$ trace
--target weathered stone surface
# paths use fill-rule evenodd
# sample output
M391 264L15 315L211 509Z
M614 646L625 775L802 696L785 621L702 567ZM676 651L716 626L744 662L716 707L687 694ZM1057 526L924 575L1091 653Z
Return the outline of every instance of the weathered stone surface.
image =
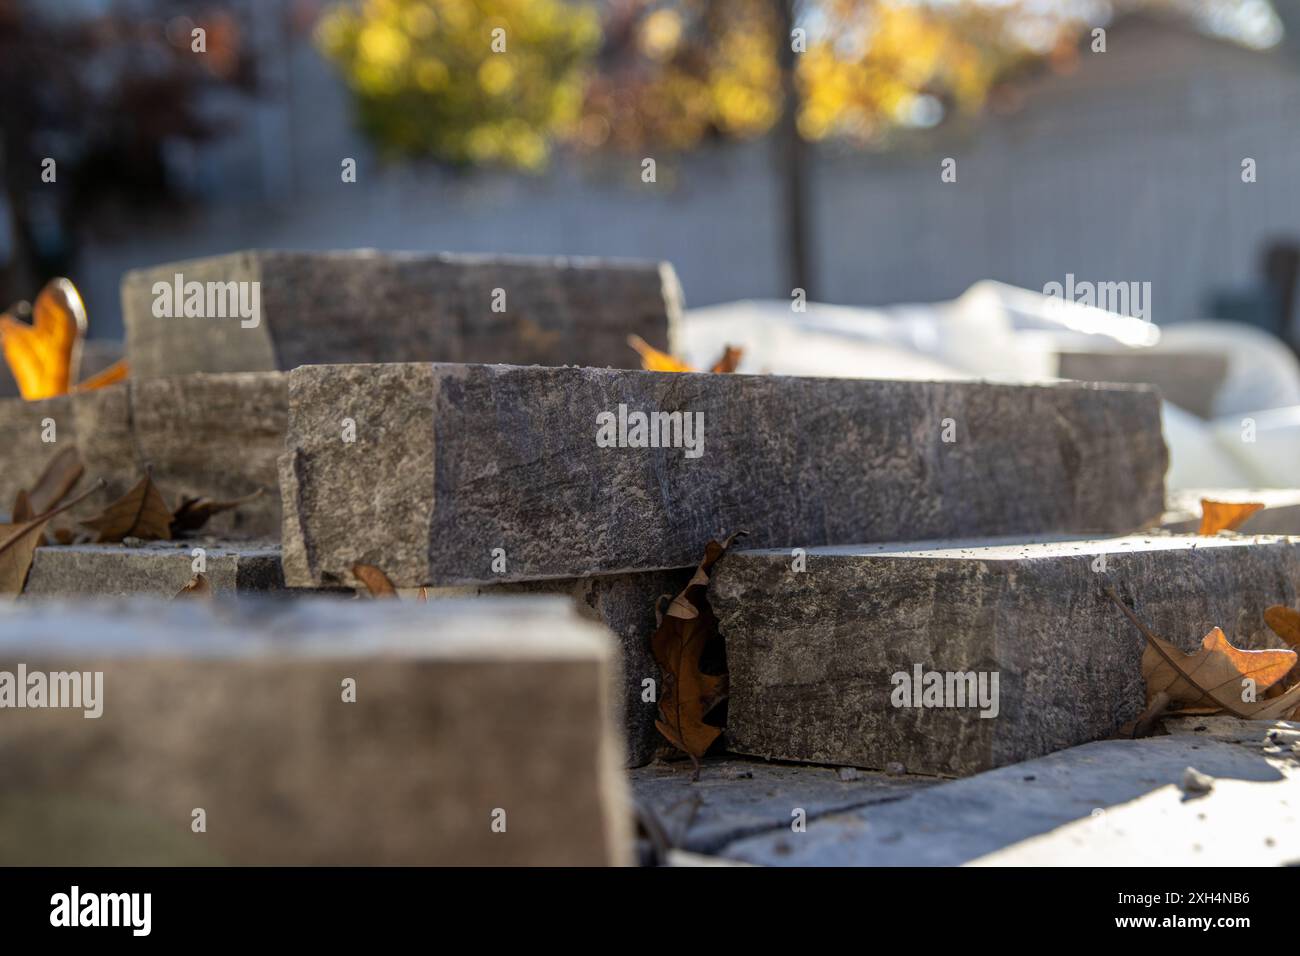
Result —
M744 527L755 546L801 546L908 537L1131 530L1159 519L1167 457L1159 427L1157 395L1143 389L851 380L429 364L303 367L290 373L290 429L281 466L286 581L292 586L350 583L356 561L380 566L401 586L485 583L693 566L709 538ZM598 415L620 409L703 416L702 455L688 458L685 448L597 447ZM492 571L493 549L504 549L506 574ZM356 441L343 441L341 421L355 421Z
M1121 351L1071 351L1058 353L1058 374L1061 378L1095 382L1128 383L1145 383L1155 386L1166 400L1203 418L1213 417L1215 398L1227 375L1228 361L1226 356L1203 352L1159 352L1148 349L1134 348Z
M287 417L287 394L284 375L273 373L202 374L124 383L89 392L34 402L0 398L0 447L4 447L6 467L0 474L0 510L8 510L18 489L29 488L55 453L70 443L78 448L86 469L80 488L103 477L106 491L87 500L72 513L73 518L88 517L135 484L150 466L155 481L173 507L182 497L239 498L263 488L261 496L209 521L208 530L245 537L278 536L281 522L276 459L282 453ZM52 421L56 442L43 441Z
M600 629L576 618L565 602L552 600L401 602L344 602L307 599L297 602L64 605L19 604L0 610L0 672L103 671L102 716L86 720L81 709L4 709L0 715L0 864L116 864L208 862L239 864L510 864L588 865L626 862L630 854L629 809L608 713L612 643ZM206 833L191 832L194 808L206 811ZM356 702L343 701L343 681L355 680ZM505 811L505 832L491 828L496 810Z
M788 827L737 841L719 851L724 857L750 863L781 866L1054 865L1148 866L1293 865L1300 861L1300 765L1290 749L1260 746L1269 726L1298 726L1234 720L1256 741L1249 746L1230 741L1221 733L1194 730L1210 722L1198 719L1175 727L1174 735L1138 740L1104 740L904 795L899 799L812 820L804 833L792 833ZM1188 766L1215 778L1212 790L1198 796L1179 787Z
M602 625L616 636L621 650L622 677L616 702L625 736L628 765L634 767L645 765L666 742L655 728L662 677L650 649L650 642L657 625L655 609L661 595L675 596L685 587L692 573L690 569L668 571L429 590L427 596L558 594L569 597L581 615ZM653 700L645 700L647 679L655 682Z
M152 542L133 548L119 544L89 544L48 546L37 548L23 594L24 598L129 596L148 595L171 598L193 578L195 558L191 551L200 547L204 553L205 576L215 595L272 592L285 593L278 547L270 543L236 544L205 538L184 541Z
M246 251L215 257L167 264L128 273L122 281L123 312L133 375L144 377L199 372L290 370L298 365L359 362L431 361L635 367L639 362L626 337L636 333L657 347L666 348L681 311L681 291L671 265L657 262L415 253ZM186 282L259 283L260 315L256 325L239 318L156 317L154 283L173 285L178 272Z
M1202 513L1201 498L1227 502L1261 502L1266 507L1250 516L1237 531L1242 534L1300 534L1300 489L1208 489L1170 492L1168 500L1168 509L1161 523L1162 529L1177 533L1196 533L1199 528Z
M1111 735L1140 711L1144 696L1140 665L1144 639L1102 591L1112 586L1158 634L1189 651L1216 625L1239 647L1282 646L1263 623L1263 612L1269 604L1295 604L1300 586L1300 539L1153 536L1049 543L895 545L810 549L805 572L794 572L787 551L729 552L715 569L708 596L726 643L730 688L726 739L732 751L779 759L883 768L893 760L916 772L965 775ZM982 719L979 708L893 706L896 673L913 676L918 665L924 671L998 674L997 716Z
M701 854L716 853L735 841L760 833L790 829L800 809L805 822L858 807L900 799L903 795L938 783L937 778L914 775L892 776L881 773L812 766L773 763L733 758L711 758L704 761L697 781L688 759L672 763L659 762L630 772L632 791L639 805L653 816L670 846Z

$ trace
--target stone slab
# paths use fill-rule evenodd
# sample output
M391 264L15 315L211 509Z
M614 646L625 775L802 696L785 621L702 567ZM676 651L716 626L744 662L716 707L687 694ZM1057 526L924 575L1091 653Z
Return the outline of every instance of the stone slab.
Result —
M852 380L473 365L308 366L290 372L290 428L281 465L285 577L290 586L348 585L356 562L381 566L399 586L472 584L653 570L694 565L711 537L746 528L754 546L800 546L916 537L1131 530L1156 522L1163 510L1163 477L1167 461L1156 393L1145 389ZM701 455L687 458L687 448L597 447L598 428L620 410L690 414L705 422ZM507 557L504 575L492 570L496 548ZM343 420L355 423L355 442L344 441Z
M897 799L810 821L805 833L792 833L788 827L736 841L719 851L725 858L757 864L781 866L1234 866L1296 865L1300 860L1300 766L1293 752L1237 743L1194 728L1206 724L1203 719L1172 735L1138 740L1104 740L908 794ZM1202 795L1182 788L1188 766L1214 778L1212 790ZM1259 739L1273 726L1296 728L1294 724L1236 721Z
M875 772L791 764L770 763L731 757L705 759L696 780L689 761L659 762L630 772L631 789L638 805L656 819L671 848L704 855L715 854L733 842L760 833L789 830L800 810L805 821L863 806L900 799L904 794L936 784L936 778L913 775L893 776Z
M583 617L598 623L615 635L621 652L622 677L616 701L623 727L628 765L634 768L646 764L667 744L655 727L662 677L650 649L650 643L657 626L655 608L661 595L675 596L686 586L692 573L690 569L582 578L428 590L429 597L473 595L502 596L536 594L556 594L568 597ZM646 680L653 681L654 699L646 699Z
M0 609L0 672L103 672L101 717L86 719L82 709L3 709L0 719L0 864L91 864L192 863L303 865L600 865L630 861L630 815L608 707L613 648L608 636L559 600L399 602L346 602L306 599L294 602L95 604L17 604ZM206 832L192 831L195 807L206 812ZM342 686L354 679L356 702L344 702Z
M1164 530L1176 533L1197 533L1202 515L1201 498L1227 502L1261 502L1266 506L1248 518L1237 531L1242 534L1300 534L1300 489L1207 489L1203 490L1182 490L1169 493L1167 501L1168 509L1160 524Z
M1295 605L1300 594L1300 539L1151 535L1114 539L1024 543L960 542L812 549L803 572L793 571L790 553L770 550L729 552L715 568L708 596L725 640L730 684L726 734L729 750L763 757L881 769L894 761L915 772L962 776L1109 736L1138 714L1145 699L1140 667L1144 639L1102 591L1109 585L1160 635L1190 652L1215 625L1241 647L1283 646L1264 624L1263 611L1272 604ZM978 706L908 707L901 688L914 684L918 666L922 672L998 675L996 716L981 717Z
M197 372L289 370L299 365L359 362L428 361L638 367L639 359L626 340L635 333L662 350L668 347L682 308L680 285L670 264L646 261L374 252L365 250L342 252L247 251L162 265L126 273L121 288L128 353L134 375L140 378ZM154 283L174 286L177 273L188 283L259 283L260 311L257 323L237 317L156 317Z
M278 545L270 542L234 543L205 537L171 542L149 542L135 547L121 544L88 544L43 546L36 549L23 594L24 599L145 596L171 598L190 582L195 570L195 549L202 549L204 573L214 594L223 595L285 593Z
M206 530L245 537L279 536L281 523L277 465L287 424L287 393L283 374L273 373L201 374L122 383L94 391L33 402L0 398L0 445L5 451L5 468L0 471L0 509L7 511L19 489L30 487L50 459L68 443L76 446L86 467L80 488L102 477L107 488L78 507L71 517L87 518L137 483L147 465L169 504L175 506L182 497L241 498L261 488L264 494L232 511L213 517ZM53 422L55 442L44 441Z
M1228 361L1226 356L1203 352L1167 352L1136 348L1122 351L1065 351L1058 353L1058 374L1061 378L1095 382L1128 383L1146 383L1158 388L1165 400L1205 419L1214 417L1214 403L1218 392L1227 377Z

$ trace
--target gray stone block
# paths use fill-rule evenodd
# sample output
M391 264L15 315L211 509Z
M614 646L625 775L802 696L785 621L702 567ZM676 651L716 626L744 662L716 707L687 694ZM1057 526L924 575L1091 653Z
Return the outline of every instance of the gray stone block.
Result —
M1062 378L1092 382L1145 383L1158 388L1164 398L1177 406L1203 418L1213 418L1216 397L1227 376L1228 360L1226 356L1203 352L1174 353L1137 348L1120 351L1071 351L1058 353L1058 375Z
M1189 721L1171 721L1172 735L1139 740L1110 740L1091 743L1040 758L811 821L804 833L791 833L789 826L735 841L718 852L727 859L772 866L1294 866L1300 838L1300 819L1293 809L1300 798L1300 763L1289 749L1265 746L1268 727L1298 728L1293 724L1233 720L1246 744L1214 731L1227 718L1199 718ZM1215 779L1209 793L1188 793L1180 785L1189 766ZM1149 915L1138 905L1117 910L1117 915Z
M1191 652L1215 625L1240 647L1282 646L1264 624L1263 611L1272 604L1295 604L1300 586L1300 539L1151 536L1094 541L990 544L983 542L814 549L808 552L806 572L794 572L788 551L729 552L716 566L708 596L725 640L730 683L726 739L732 751L777 759L883 768L895 760L914 772L961 776L1111 735L1139 712L1145 700L1141 673L1142 637L1102 591L1111 585L1160 636ZM918 667L925 673L972 673L998 677L997 716L981 717L980 707L959 707L955 694L938 707L898 706Z
M200 374L143 381L129 381L90 392L33 402L0 398L0 446L6 450L6 467L0 475L0 510L8 510L19 488L29 488L55 453L70 443L78 448L86 469L80 488L103 477L106 491L87 500L72 513L75 518L88 517L136 484L147 466L172 507L183 497L208 497L224 501L245 496L261 488L264 493L233 511L213 517L207 530L245 537L278 536L281 522L276 459L282 454L287 418L287 390L282 373ZM54 422L56 443L43 442L47 422Z
M77 598L142 596L173 597L191 580L194 570L193 548L203 548L206 579L216 595L284 592L278 546L269 543L235 544L204 538L184 541L153 542L133 547L116 544L91 544L44 546L36 550L23 594L24 599L59 597Z
M402 253L245 251L227 255L166 264L126 273L121 290L129 360L136 378L197 372L288 370L303 364L366 362L429 361L636 367L639 361L626 339L635 333L659 348L666 348L681 311L681 290L670 264L641 261ZM177 273L188 283L259 283L260 315L256 325L237 317L159 317L154 314L155 282L174 286Z
M0 864L142 864L207 863L299 865L516 864L593 865L628 862L630 853L629 809L608 709L613 648L608 636L556 600L397 602L302 602L15 605L0 609L0 673L102 672L102 716L86 719L82 708L0 710ZM192 831L195 808L205 810L206 832ZM355 703L343 700L347 679L355 680Z
M399 586L471 584L651 570L695 565L709 539L743 527L755 546L797 546L924 537L1132 530L1159 520L1166 460L1156 393L1144 389L852 380L474 365L307 366L290 372L290 428L281 465L285 577L290 586L352 584L350 569L357 561L382 567ZM598 447L598 429L620 410L685 414L704 422L702 454L689 458L686 447ZM494 548L505 551L506 573L493 572ZM355 443L342 440L343 420L355 421Z
M658 715L657 699L662 687L662 677L649 646L657 625L655 610L659 597L668 594L670 600L686 586L692 573L690 569L677 570L448 589L435 589L428 592L430 596L471 594L495 596L527 594L557 594L569 597L581 615L602 625L616 636L621 651L622 677L616 703L624 732L628 766L638 767L648 763L659 749L668 745L655 726ZM646 679L654 680L655 700L644 699Z

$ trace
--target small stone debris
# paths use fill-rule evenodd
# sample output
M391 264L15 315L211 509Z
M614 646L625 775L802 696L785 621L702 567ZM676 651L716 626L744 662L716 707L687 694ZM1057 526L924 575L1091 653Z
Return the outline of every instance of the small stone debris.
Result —
M892 776L902 776L907 773L907 769L903 763L896 761L891 761L886 764L885 769L886 774Z
M1186 792L1200 794L1210 792L1214 786L1214 778L1189 766L1185 769L1179 786Z
M858 769L851 767L840 767L838 770L838 777L840 781L847 782L851 782L859 779L860 775Z

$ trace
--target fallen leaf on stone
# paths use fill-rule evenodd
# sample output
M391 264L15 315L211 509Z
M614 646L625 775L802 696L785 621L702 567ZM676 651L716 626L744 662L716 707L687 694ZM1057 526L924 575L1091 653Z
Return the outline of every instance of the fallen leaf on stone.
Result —
M743 355L743 349L729 345L724 347L724 353L711 368L710 372L725 374L735 372Z
M0 316L0 345L23 399L36 400L65 394L69 391L72 360L77 341L84 335L87 325L84 305L74 285L68 279L56 278L45 285L32 305L32 324L15 319L11 311Z
M722 733L722 728L705 722L705 718L728 696L727 674L706 674L701 668L701 660L706 653L719 651L721 639L717 630L717 622L707 601L708 572L738 535L734 534L720 543L711 539L706 546L704 557L686 587L674 599L661 617L656 609L658 624L651 641L651 648L664 682L659 697L659 718L655 726L670 743L690 756L698 776L699 760Z
M211 517L251 501L263 493L260 488L247 495L236 499L224 500L215 500L204 497L183 499L173 514L170 523L170 531L173 538L201 529Z
M29 518L50 510L58 505L73 489L84 473L84 468L77 448L69 446L62 449L51 458L30 490L20 491L18 497L26 499L26 504L30 509ZM18 520L19 505L17 500L13 508L14 520Z
M1223 530L1236 530L1252 515L1265 507L1264 503L1256 502L1223 502L1201 498L1202 516L1198 534L1203 535L1214 535Z
M1153 633L1109 587L1106 592L1144 636L1147 643L1142 660L1142 671L1146 684L1148 706L1162 693L1168 696L1170 712L1207 714L1222 711L1244 719L1275 719L1300 707L1300 685L1278 697L1263 700L1263 692L1286 675L1296 664L1297 654L1289 650L1270 650L1252 651L1235 648L1217 626L1204 637L1199 650L1189 655ZM1242 700L1246 679L1254 681L1255 701Z
M107 386L125 380L129 374L129 364L123 359L113 363L94 375L84 380L70 390L75 393L89 391Z
M17 595L22 592L33 558L35 550L42 540L44 529L51 519L73 507L104 486L101 480L93 487L55 509L31 519L20 523L0 525L0 594Z
M365 585L370 596L376 598L398 598L396 589L391 581L383 571L376 567L364 564L355 564L352 568L353 575Z
M194 574L189 582L173 596L173 600L182 599L210 599L213 595L212 588L205 574L199 572Z
M145 540L171 540L171 530L172 512L154 484L150 475L146 473L145 477L123 496L106 507L100 515L80 523L96 532L95 543L119 542L128 536Z
M1265 622L1270 629L1287 643L1294 647L1300 647L1300 612L1282 605L1268 607L1264 614Z
M679 359L650 345L637 335L633 334L628 336L628 344L641 356L642 369L651 371L674 372L697 372L698 370ZM743 354L743 349L727 345L718 361L709 370L714 373L731 373L735 371Z
M628 344L641 356L642 369L651 371L674 372L695 372L695 369L669 354L659 350L650 345L639 336L634 334L628 336Z

